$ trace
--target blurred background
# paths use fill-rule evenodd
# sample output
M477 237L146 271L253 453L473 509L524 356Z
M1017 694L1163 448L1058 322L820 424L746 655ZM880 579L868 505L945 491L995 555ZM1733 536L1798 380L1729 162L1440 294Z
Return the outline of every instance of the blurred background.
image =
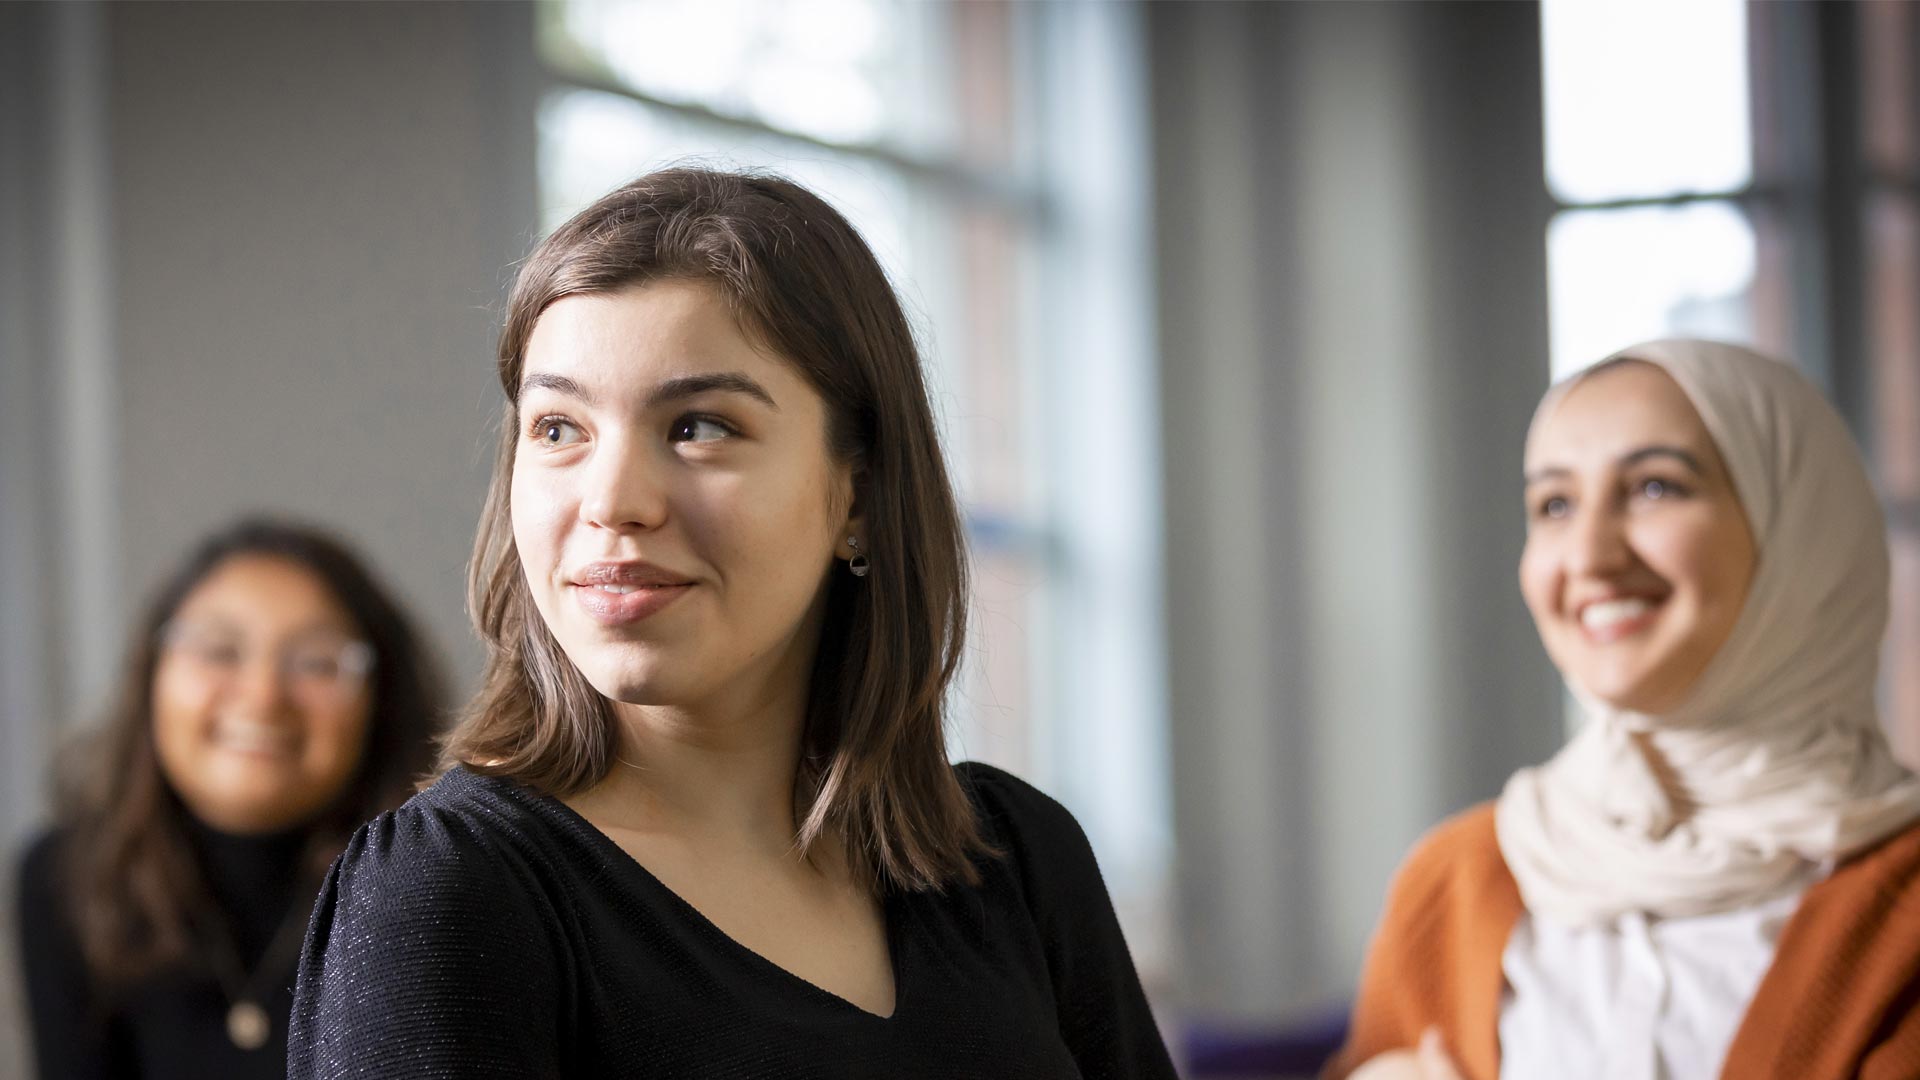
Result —
M283 510L333 527L370 553L469 689L481 657L462 610L463 570L485 483L498 402L491 347L515 263L545 231L618 182L671 160L777 168L848 212L896 278L923 343L971 527L979 589L970 664L955 700L954 754L1009 766L1066 802L1091 834L1152 996L1193 1075L1278 1073L1341 1012L1393 865L1419 832L1559 746L1564 703L1513 584L1522 535L1518 461L1527 418L1550 378L1634 340L1680 331L1745 341L1795 357L1830 390L1867 448L1893 524L1897 591L1884 702L1897 749L1920 754L1920 8L1897 2L1012 3L863 0L511 0L497 3L0 4L0 838L10 856L45 816L53 751L102 712L132 611L194 536L243 510ZM0 962L0 1075L25 1074L10 932Z

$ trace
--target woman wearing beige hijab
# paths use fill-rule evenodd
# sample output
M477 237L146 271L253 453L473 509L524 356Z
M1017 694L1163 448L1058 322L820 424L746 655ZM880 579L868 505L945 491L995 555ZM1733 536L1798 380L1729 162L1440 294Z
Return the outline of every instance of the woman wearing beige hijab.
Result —
M1892 759L1873 704L1879 649L1887 617L1888 559L1882 514L1845 425L1813 386L1786 365L1732 345L1668 340L1633 347L1556 386L1538 408L1526 446L1527 539L1520 585L1548 653L1583 709L1579 733L1546 765L1517 772L1500 798L1440 825L1415 848L1395 880L1362 979L1349 1043L1330 1071L1335 1077L1445 1079L1920 1077L1920 780Z

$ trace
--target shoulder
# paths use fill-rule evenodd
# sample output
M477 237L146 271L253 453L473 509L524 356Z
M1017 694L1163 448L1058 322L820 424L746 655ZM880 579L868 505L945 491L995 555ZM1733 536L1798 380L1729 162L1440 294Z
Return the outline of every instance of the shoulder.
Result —
M1903 908L1910 908L1920 905L1920 821L1916 821L1839 866L1823 885L1835 891L1853 891L1881 895Z
M536 1067L502 1066L500 1062L549 1061L560 1010L572 1007L566 991L575 972L551 855L554 846L537 797L500 782L455 769L426 791L362 827L333 866L314 906L296 982L289 1038L290 1077L539 1075Z
M1030 783L996 766L968 760L953 766L956 778L978 812L998 820L1031 821L1056 825L1073 823L1072 817L1065 807Z
M1474 953L1491 949L1497 954L1524 908L1517 885L1502 856L1495 827L1494 802L1476 805L1440 822L1415 842L1395 873L1385 899L1377 941L1422 941L1422 948L1440 947Z
M56 926L65 929L70 905L65 902L65 862L70 845L68 834L61 829L47 829L32 837L20 852L15 869L15 896L22 926Z
M545 825L530 793L518 792L510 782L483 777L456 768L397 809L379 815L358 830L334 865L322 898L330 917L347 912L357 921L416 921L445 926L449 915L469 914L484 922L516 900L534 902L546 875L542 863L551 845L543 836Z
M1060 803L1029 783L999 768L976 762L956 764L954 774L979 815L983 836L999 854L979 864L988 881L1006 882L1037 913L1075 908L1098 901L1105 905L1105 884L1089 840L1071 813Z
M30 838L20 851L16 865L16 882L23 896L50 889L57 878L67 841L65 833L57 829L46 829Z
M954 766L955 776L981 818L986 833L996 845L1021 851L1055 849L1090 850L1084 830L1063 805L1031 784L995 766L969 761Z
M69 861L74 851L73 836L69 830L55 827L47 829L35 835L22 849L16 866L15 893L20 926L51 927L65 935L73 932Z
M1503 981L1501 958L1506 941L1523 910L1518 889L1499 851L1493 803L1484 803L1443 820L1415 842L1395 874L1371 942L1357 992L1348 1041L1329 1073L1341 1077L1382 1051L1414 1045L1428 1027L1438 1025L1472 1076L1497 1072L1498 1047L1493 1041Z
M1803 932L1818 926L1828 935L1845 926L1851 936L1882 941L1901 939L1920 956L1920 822L1916 822L1839 864L1829 875L1809 887L1803 895L1792 926ZM1833 946L1829 943L1820 950L1828 953Z
M1727 1075L1749 1075L1787 1061L1794 1075L1920 1076L1920 1012L1911 1006L1920 991L1920 823L1915 823L1838 866L1828 877L1808 888L1780 935L1768 970L1749 1003L1727 1064Z
M1485 802L1471 807L1441 821L1416 840L1397 871L1394 889L1428 894L1482 886L1512 879L1500 851L1495 823L1495 802Z

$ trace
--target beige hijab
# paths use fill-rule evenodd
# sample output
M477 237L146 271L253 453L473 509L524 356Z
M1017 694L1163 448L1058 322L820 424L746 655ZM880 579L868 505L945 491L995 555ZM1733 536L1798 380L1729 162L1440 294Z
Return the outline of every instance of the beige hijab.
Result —
M1758 566L1737 625L1679 710L1659 716L1615 710L1569 681L1586 719L1570 743L1545 765L1516 772L1499 800L1496 817L1500 847L1530 911L1570 925L1594 925L1631 911L1670 917L1720 912L1753 904L1802 885L1817 868L1847 858L1920 818L1920 780L1893 759L1880 728L1874 701L1878 656L1888 614L1889 563L1882 512L1844 423L1816 389L1790 366L1736 346L1674 339L1634 346L1614 356L1652 362L1671 376L1695 406L1727 464L1757 544ZM1550 415L1580 374L1551 389L1534 416L1536 427ZM1664 784L1649 756L1665 764Z

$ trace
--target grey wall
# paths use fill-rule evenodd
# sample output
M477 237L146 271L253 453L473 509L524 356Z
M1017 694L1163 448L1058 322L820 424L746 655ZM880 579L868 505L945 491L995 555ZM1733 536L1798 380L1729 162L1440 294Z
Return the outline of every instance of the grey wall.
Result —
M1393 867L1412 839L1448 812L1493 795L1512 768L1546 756L1559 741L1559 697L1513 583L1521 538L1519 458L1526 420L1548 377L1537 20L1533 4L1161 4L1148 7L1154 85L1173 760L1188 1005L1201 1013L1267 1021L1347 993Z
M417 614L464 689L480 664L462 609L463 567L484 486L498 392L491 378L492 339L512 263L530 246L536 221L532 12L528 4L178 4L6 5L0 32L0 422L0 597L14 617L0 625L0 838L11 851L44 807L46 753L64 733L98 715L128 620L165 569L207 528L243 510L281 510L329 524L360 546ZM12 973L11 931L0 949L0 1075L26 1075Z
M530 13L523 5L219 5L116 6L110 34L118 394L122 397L115 462L123 583L138 596L207 523L255 507L285 508L336 525L364 545L466 676L478 667L461 609L462 567L483 489L498 391L491 377L491 345L510 264L532 243L535 205L530 77Z

